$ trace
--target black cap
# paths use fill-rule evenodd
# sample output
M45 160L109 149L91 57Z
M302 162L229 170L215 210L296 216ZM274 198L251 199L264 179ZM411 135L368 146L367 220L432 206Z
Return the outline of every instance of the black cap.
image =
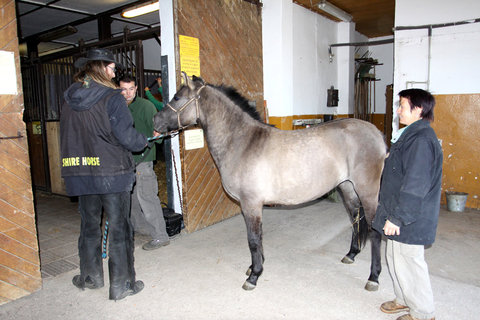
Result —
M80 68L84 67L87 62L90 61L105 61L115 63L117 68L123 68L123 66L122 65L115 61L113 54L110 50L101 48L93 48L88 51L86 57L82 57L76 60L74 64L75 68Z

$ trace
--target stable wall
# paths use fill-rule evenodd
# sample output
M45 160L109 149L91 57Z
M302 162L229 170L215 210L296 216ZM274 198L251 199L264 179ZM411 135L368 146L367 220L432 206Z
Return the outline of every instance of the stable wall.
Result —
M14 53L17 90L17 94L0 94L0 153L0 174L2 178L0 185L0 305L27 295L40 289L42 284L40 268L38 241L37 236L28 151L26 126L22 119L23 111L23 95L22 90L15 7L15 1L0 0L0 50Z
M456 191L469 193L466 207L480 208L480 188L479 177L480 159L477 155L480 136L479 124L480 64L478 60L480 49L480 22L463 25L432 29L431 38L428 37L428 29L395 31L395 59L394 104L398 103L398 92L406 88L416 87L430 90L437 100L435 111L435 120L432 125L441 141L444 154L442 186L442 191ZM396 0L395 26L417 26L442 24L480 18L480 2L475 0L458 0L454 4L446 1L426 0L422 1L404 0ZM398 129L398 119L394 116L394 130ZM442 192L442 203L445 203L445 196Z
M224 84L235 87L240 94L255 104L259 113L263 112L263 89L261 19L261 10L255 5L243 0L220 1L210 0L195 1L185 0L175 0L173 8L175 27L173 39L168 40L168 34L163 34L164 21L162 19L162 36L167 38L166 44L162 41L162 52L170 54L175 53L174 68L169 67L170 73L170 97L181 85L178 36L182 35L197 38L200 46L200 75L206 82L216 85ZM178 171L181 182L184 219L186 230L192 232L223 220L240 213L240 208L236 202L229 198L223 189L220 176L207 147L191 150L185 150L183 135L181 133L178 143L178 152L176 156L176 163L181 165ZM176 148L174 140L171 145Z

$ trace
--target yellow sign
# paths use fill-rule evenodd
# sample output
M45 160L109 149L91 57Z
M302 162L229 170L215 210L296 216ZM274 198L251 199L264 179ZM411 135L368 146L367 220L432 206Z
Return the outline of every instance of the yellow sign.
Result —
M189 76L194 76L192 75L200 76L200 71L199 48L199 42L198 38L189 37L187 36L179 35L180 59L181 71L183 71Z

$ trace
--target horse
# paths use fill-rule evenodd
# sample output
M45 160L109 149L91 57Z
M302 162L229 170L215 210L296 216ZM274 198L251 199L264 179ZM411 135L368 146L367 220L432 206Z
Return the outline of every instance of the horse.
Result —
M380 251L381 234L370 228L377 207L380 181L387 150L383 136L375 126L365 121L354 119L335 120L300 130L281 130L262 122L258 112L232 87L212 85L197 77L190 78L182 72L183 85L161 111L154 116L154 131L167 134L197 124L203 129L210 153L218 169L224 190L230 197L239 202L246 226L251 259L243 289L250 290L254 289L263 270L264 256L262 242L262 210L265 205L281 205L290 206L305 203L319 198L335 188L339 190L352 222L352 238L350 250L342 260L343 263L352 263L370 235L372 249L370 274L365 289L371 291L378 290L378 278L381 271Z

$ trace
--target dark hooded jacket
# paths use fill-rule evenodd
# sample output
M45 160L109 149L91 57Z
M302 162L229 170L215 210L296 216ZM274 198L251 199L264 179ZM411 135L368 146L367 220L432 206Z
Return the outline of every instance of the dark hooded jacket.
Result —
M418 120L406 128L399 140L392 144L389 155L385 162L382 178L379 197L379 203L373 223L373 228L382 234L384 225L387 220L400 227L400 235L387 236L389 239L408 244L423 245L428 245L433 243L435 239L440 205L442 167L443 155L440 144L434 131L427 120Z
M67 194L73 196L92 194L104 194L131 191L135 177L134 172L135 165L131 153L133 151L140 151L147 145L147 138L135 130L133 126L133 121L125 100L119 91L91 81L85 86L78 82L71 85L64 93L65 102L62 108L60 123L61 154L62 176L65 182Z

